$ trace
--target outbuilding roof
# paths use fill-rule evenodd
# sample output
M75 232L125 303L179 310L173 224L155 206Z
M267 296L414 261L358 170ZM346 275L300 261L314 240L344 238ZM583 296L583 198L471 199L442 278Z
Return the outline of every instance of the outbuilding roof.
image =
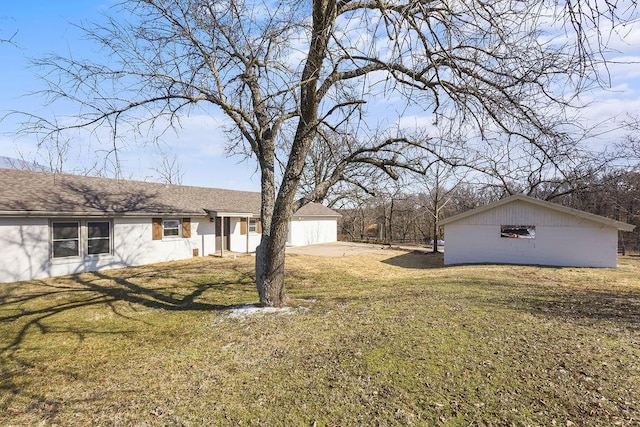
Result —
M317 203L308 203L295 212L294 215L299 217L301 216L324 217L339 217L342 215L335 211L321 204Z
M128 216L171 215L214 215L234 213L244 216L260 216L261 194L257 192L240 191L214 188L174 185L137 181L10 169L0 169L0 216L101 216L105 215ZM335 217L340 215L323 205L313 203L302 208L295 215L313 215L326 216L329 210Z
M634 225L614 220L608 218L583 211L571 208L554 203L538 199L521 194L517 194L462 213L439 221L439 225L446 225L481 213L516 201L520 201L566 214L572 215L582 219L586 219L600 224L616 228L622 231L633 231L635 227Z

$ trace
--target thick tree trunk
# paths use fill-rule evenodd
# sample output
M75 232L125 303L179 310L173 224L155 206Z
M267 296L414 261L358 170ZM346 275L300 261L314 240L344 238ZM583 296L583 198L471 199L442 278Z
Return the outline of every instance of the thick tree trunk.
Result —
M265 306L282 306L285 302L284 273L285 251L289 221L292 215L294 197L297 191L303 167L313 139L316 135L318 122L318 107L321 100L317 92L320 72L327 50L327 46L336 16L336 3L331 1L317 0L313 2L313 25L309 52L302 76L300 90L300 107L299 120L290 150L287 164L275 199L275 180L274 172L275 149L273 145L273 135L270 135L268 153L263 152L261 157L262 181L262 215L266 230L263 229L262 241L257 250L256 257L256 282L261 304ZM269 165L264 164L264 159L269 159Z
M282 233L274 233L273 226L276 206L275 187L275 178L273 158L273 141L262 141L264 151L261 164L261 205L262 233L261 242L257 248L255 265L256 277L256 284L261 306L281 306L285 300L284 289L284 247L286 243L286 226L283 237ZM280 246L282 250L277 250Z
M293 201L298 184L301 170L304 165L305 156L291 156L287 170L294 172L286 175L280 187L277 198L275 198L275 181L271 180L273 173L268 171L269 177L265 176L265 171L263 166L262 187L262 215L264 224L261 242L256 251L256 283L261 305L278 307L284 305L286 296L284 282L285 253L289 222L292 215Z
M271 229L268 235L263 234L261 242L257 249L256 256L256 283L261 305L278 307L285 304L286 297L284 281L285 253L288 229L289 216L287 212L277 212L274 216ZM285 211L284 207L281 211Z

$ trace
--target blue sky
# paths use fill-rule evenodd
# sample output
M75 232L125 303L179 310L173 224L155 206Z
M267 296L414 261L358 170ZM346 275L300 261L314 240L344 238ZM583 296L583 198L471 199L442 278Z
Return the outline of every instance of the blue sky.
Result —
M34 0L29 2L5 1L0 5L0 38L8 38L17 31L12 44L0 44L2 59L0 72L0 117L13 110L43 113L42 98L25 95L42 88L42 84L36 77L36 70L29 67L29 59L55 52L64 56L96 52L96 47L81 38L81 33L71 23L89 23L101 20L101 13L106 11L114 0L50 1ZM259 191L259 175L252 160L248 161L238 157L229 157L224 153L225 139L218 126L222 118L202 115L188 118L183 123L184 127L179 135L166 135L163 146L130 144L121 151L124 176L128 178L152 180L158 176L151 168L159 164L161 152L176 156L182 166L183 184ZM612 39L613 50L608 56L615 61L610 64L611 88L607 90L597 90L585 95L584 99L593 103L584 113L592 123L602 123L602 136L592 142L596 145L607 144L620 137L621 132L607 132L616 125L611 117L621 118L640 111L640 25L628 25L625 30L625 40ZM17 157L21 155L29 160L37 158L35 137L15 138L15 132L18 126L18 117L10 116L0 122L0 156ZM88 139L69 154L66 164L68 171L80 170L95 160L95 148ZM426 112L423 117L418 116L404 117L403 122L415 124L430 118ZM41 155L37 160L44 163Z
M83 0L55 2L36 0L27 2L3 2L0 6L0 38L7 39L17 31L12 44L1 44L0 91L0 117L15 110L33 113L47 112L42 108L42 98L26 95L43 88L42 84L36 76L38 70L30 68L30 58L37 58L54 52L63 56L96 52L96 46L82 39L82 34L73 24L100 21L102 13L108 10L112 0ZM165 137L163 146L130 144L121 151L122 165L125 178L152 180L157 179L157 173L151 169L161 162L163 151L172 159L174 155L182 166L182 184L259 191L259 175L252 160L247 161L240 157L228 157L224 151L225 138L217 126L223 117L194 116L183 120L183 128L179 135L170 134ZM46 164L46 159L36 153L36 140L32 137L16 138L15 134L20 118L11 115L0 122L0 156L24 158ZM95 162L95 147L86 147L90 142L83 142L84 148L77 147L68 156L64 167L70 171L79 171Z

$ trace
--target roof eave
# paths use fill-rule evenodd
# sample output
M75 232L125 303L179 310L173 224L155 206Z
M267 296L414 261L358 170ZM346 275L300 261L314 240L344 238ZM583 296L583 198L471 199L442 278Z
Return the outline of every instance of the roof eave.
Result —
M292 217L297 218L309 217L328 218L339 218L343 216L339 214L332 215L334 214L293 214Z
M207 212L122 212L81 212L59 211L0 211L0 217L11 218L20 218L63 217L143 217L166 216L207 216Z
M570 215L583 219L592 221L604 225L616 228L621 231L632 231L636 228L634 225L611 219L587 212L541 200L521 194L517 194L492 203L465 212L442 220L438 223L442 226L452 223L471 216L479 214L488 210L496 208L508 203L519 200Z
M207 210L208 215L209 215L213 217L236 217L251 218L259 216L259 214L258 214L247 212L225 211Z

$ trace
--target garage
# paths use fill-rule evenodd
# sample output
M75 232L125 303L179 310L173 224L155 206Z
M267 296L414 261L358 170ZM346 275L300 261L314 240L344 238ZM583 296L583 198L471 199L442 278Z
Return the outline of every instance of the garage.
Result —
M337 239L337 223L338 219L341 215L329 208L321 204L313 203L304 206L294 213L289 225L287 244L290 246L302 246L335 242Z
M549 202L518 194L443 220L439 224L444 227L445 244L444 265L484 263L589 267L617 267L618 233L632 231L636 226Z

